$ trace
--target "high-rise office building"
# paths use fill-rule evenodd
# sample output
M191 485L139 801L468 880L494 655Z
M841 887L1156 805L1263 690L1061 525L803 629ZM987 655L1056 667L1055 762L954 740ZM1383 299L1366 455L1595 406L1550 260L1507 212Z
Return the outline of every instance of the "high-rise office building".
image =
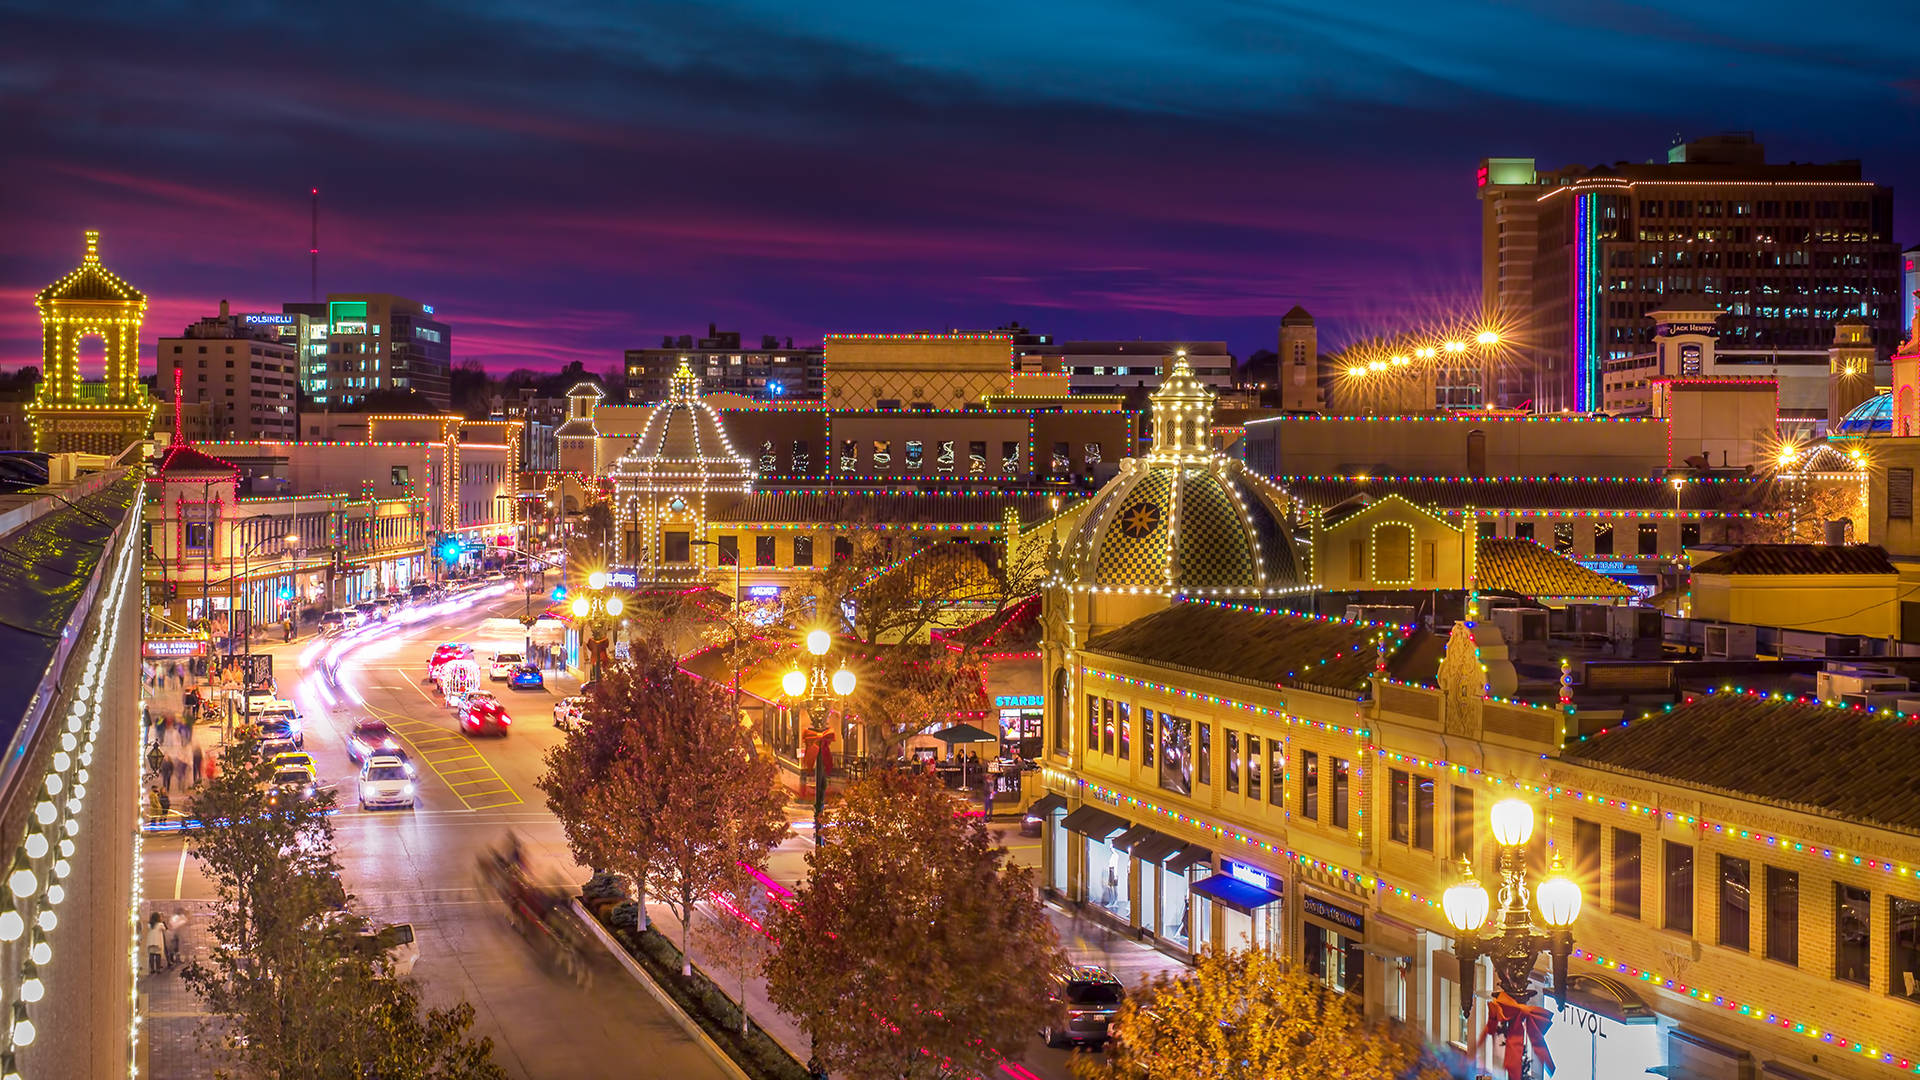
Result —
M219 315L206 317L186 327L179 337L159 338L156 348L156 391L162 399L172 401L178 386L180 401L207 405L209 426L219 439L294 440L298 438L298 395L301 361L297 343L282 339L281 328L297 317L279 313L231 313L226 300L221 302Z
M706 393L727 392L764 400L819 400L823 393L824 348L819 345L794 347L793 339L761 336L758 348L742 345L742 335L735 331L720 331L710 322L706 337L683 336L664 338L660 347L625 350L626 400L631 404L651 404L669 400L672 375L683 362L701 378Z
M325 307L326 350L317 365L310 355L306 382L315 407L344 408L360 404L376 391L418 392L427 408L446 409L450 403L452 328L434 317L434 307L390 294L329 294Z
M1593 410L1602 406L1602 374L1608 362L1651 353L1653 325L1645 316L1678 296L1702 298L1725 312L1717 328L1722 351L1807 352L1809 363L1822 364L1837 318L1866 318L1874 344L1884 353L1894 344L1901 320L1899 248L1892 240L1892 189L1863 179L1859 162L1769 164L1751 133L1734 133L1675 145L1666 161L1537 172L1530 158L1484 158L1476 178L1483 203L1483 296L1517 344L1523 361L1488 388L1494 404L1515 405L1530 397L1536 411Z

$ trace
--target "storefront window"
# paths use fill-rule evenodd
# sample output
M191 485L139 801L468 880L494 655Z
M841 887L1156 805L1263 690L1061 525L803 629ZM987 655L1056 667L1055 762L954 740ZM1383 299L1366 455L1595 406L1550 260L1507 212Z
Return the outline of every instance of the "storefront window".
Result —
M1869 979L1871 944L1871 928L1870 924L1871 894L1869 890L1845 884L1836 884L1835 932L1836 938L1834 978L1867 986Z
M1247 797L1256 801L1261 797L1261 754L1262 750L1260 740L1256 735L1248 734L1247 739L1246 765L1247 769Z
M1719 858L1719 944L1745 951L1749 948L1750 934L1750 861L1721 854Z
M1129 888L1131 860L1127 853L1112 847L1109 843L1088 837L1086 843L1089 888L1091 897L1097 905L1124 921L1130 917Z
M1338 991L1359 995L1363 992L1364 954L1359 942L1346 936L1340 931L1309 918L1304 927L1304 957L1309 971L1327 985Z
M1048 828L1052 843L1052 860L1050 883L1054 891L1061 896L1068 896L1069 831L1063 825L1065 810L1061 809L1051 812Z
M1891 993L1913 1000L1920 1000L1920 901L1896 897L1890 900L1891 961L1892 965L1889 987Z
M1161 748L1159 774L1161 788L1183 795L1191 794L1191 772L1190 719L1161 713Z
M1227 792L1237 794L1240 789L1239 746L1239 733L1231 729L1224 731L1226 756L1225 785Z
M1798 872L1769 866L1766 870L1767 905L1767 955L1770 959L1797 966L1798 952Z

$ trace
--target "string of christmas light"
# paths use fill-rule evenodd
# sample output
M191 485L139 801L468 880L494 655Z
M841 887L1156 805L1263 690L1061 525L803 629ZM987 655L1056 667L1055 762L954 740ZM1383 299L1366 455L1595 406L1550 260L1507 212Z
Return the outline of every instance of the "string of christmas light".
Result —
M1370 738L1371 732L1365 728L1344 726L1331 722L1314 720L1282 710L1256 705L1230 698L1185 689L1151 681L1117 674L1083 666L1081 670L1087 675L1136 689L1149 691L1167 696L1229 708L1289 724L1361 738Z

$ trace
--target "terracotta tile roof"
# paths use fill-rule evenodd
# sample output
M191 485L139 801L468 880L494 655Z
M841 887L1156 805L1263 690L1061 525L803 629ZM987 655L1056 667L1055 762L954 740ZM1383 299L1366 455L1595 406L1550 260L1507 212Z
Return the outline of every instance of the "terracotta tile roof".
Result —
M1040 598L1036 595L1015 602L998 612L949 631L937 630L930 634L933 640L953 648L969 645L978 645L986 652L1031 651L1037 649L1041 634L1039 619L1041 608Z
M1534 541L1520 538L1488 538L1477 541L1476 578L1480 588L1513 592L1532 597L1593 597L1628 598L1634 592L1624 585Z
M1362 494L1376 498L1395 493L1417 504L1451 510L1469 506L1509 509L1673 510L1676 504L1673 486L1658 477L1518 478L1413 477L1407 478L1308 477L1276 476L1274 481L1307 504L1325 509ZM1681 487L1680 508L1695 510L1745 509L1762 499L1770 486L1764 479L1693 480Z
M1363 689L1377 662L1374 643L1382 627L1202 602L1183 602L1089 639L1087 651L1269 684L1332 688L1349 692ZM1413 651L1401 646L1389 663L1390 674L1400 675L1395 662ZM1416 637L1427 633L1415 628Z
M1006 510L1014 510L1021 521L1037 521L1050 515L1049 499L1058 495L1071 500L1071 493L1018 490L1014 491L908 492L849 489L794 492L758 492L709 515L714 522L753 523L811 522L832 523L868 520L881 524L1000 524Z
M1890 718L1842 708L1767 699L1731 691L1706 695L1577 745L1564 754L1569 760L1627 770L1766 799L1805 806L1854 819L1920 830L1920 726L1914 718Z
M1892 575L1898 573L1883 547L1873 545L1763 544L1745 546L1713 557L1694 567L1694 574L1748 575L1839 574L1877 574Z

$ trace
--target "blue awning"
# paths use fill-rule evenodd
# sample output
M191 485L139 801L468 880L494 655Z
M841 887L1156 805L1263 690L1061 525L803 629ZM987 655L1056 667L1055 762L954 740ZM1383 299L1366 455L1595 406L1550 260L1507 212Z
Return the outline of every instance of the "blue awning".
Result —
M1193 883L1189 889L1249 915L1256 909L1280 901L1280 895L1224 873L1218 873L1210 877Z

